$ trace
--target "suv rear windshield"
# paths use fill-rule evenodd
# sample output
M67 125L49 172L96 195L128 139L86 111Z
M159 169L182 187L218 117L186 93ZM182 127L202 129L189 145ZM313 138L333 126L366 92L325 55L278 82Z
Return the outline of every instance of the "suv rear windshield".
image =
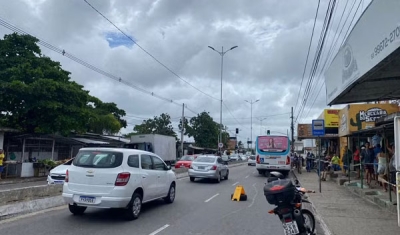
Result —
M121 165L123 160L123 154L119 152L101 151L80 151L74 159L73 164L74 165L79 167L98 168L113 168L117 167Z
M255 156L253 155L251 156L250 157L251 160L255 160Z

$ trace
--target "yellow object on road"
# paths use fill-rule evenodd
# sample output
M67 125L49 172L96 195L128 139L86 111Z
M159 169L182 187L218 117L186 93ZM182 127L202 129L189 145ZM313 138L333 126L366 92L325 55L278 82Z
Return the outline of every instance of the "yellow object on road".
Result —
M237 200L235 201L245 201L247 200L247 196L245 192L244 187L242 185L238 185L235 190L231 197L231 200L233 201Z

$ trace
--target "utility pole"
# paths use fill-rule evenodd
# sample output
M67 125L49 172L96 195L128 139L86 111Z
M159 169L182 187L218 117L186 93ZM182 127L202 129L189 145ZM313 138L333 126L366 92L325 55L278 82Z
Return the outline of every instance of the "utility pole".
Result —
M258 99L254 101L252 100L249 101L247 100L244 101L248 103L251 105L251 130L250 143L251 149L252 147L253 142L252 139L252 129L253 131L252 124L252 105L257 102L261 100Z
M291 143L292 147L291 148L292 152L294 152L294 141L295 143L294 136L294 118L293 111L293 107L291 107Z
M185 125L184 127L185 121L184 112L185 106L183 102L182 111L182 116L181 120L182 124L180 125L182 125L181 130L181 157L183 157L184 153L184 143L183 145L184 139L183 141L184 137L184 135Z

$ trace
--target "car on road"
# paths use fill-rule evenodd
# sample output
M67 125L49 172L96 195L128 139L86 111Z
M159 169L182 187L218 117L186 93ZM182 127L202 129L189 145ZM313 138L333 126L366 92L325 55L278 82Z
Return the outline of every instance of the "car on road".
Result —
M221 157L217 156L209 155L203 155L205 156L200 156L195 159L192 163L189 170L188 169L188 174L190 178L190 181L194 182L196 178L200 178L213 179L217 181L218 183L223 179L227 180L229 176L229 170L228 166L224 162Z
M47 181L49 185L60 184L64 184L64 182L66 174L67 169L71 166L73 159L69 160L63 164L60 165L50 170L49 174L47 178Z
M250 157L249 155L248 162L248 166L256 166L256 156L255 155L251 155Z
M230 161L237 161L241 160L238 154L234 154L230 155Z
M184 156L180 159L180 160L175 163L175 167L176 169L179 168L189 168L192 162L197 156L193 155L186 155Z
M69 207L70 212L75 215L83 214L88 207L101 208L119 208L123 209L123 214L126 219L133 220L138 218L142 208L142 204L163 198L166 203L170 203L174 202L176 190L176 177L170 166L167 165L160 157L153 153L141 150L121 148L81 148L66 173L62 196Z

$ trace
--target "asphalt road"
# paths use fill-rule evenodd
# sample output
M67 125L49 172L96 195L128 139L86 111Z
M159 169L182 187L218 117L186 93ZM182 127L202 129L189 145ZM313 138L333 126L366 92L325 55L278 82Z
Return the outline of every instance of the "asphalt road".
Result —
M267 213L273 207L267 203L262 191L266 178L258 175L254 167L245 165L230 169L230 176L229 180L216 183L203 180L194 182L190 182L188 178L183 178L177 181L177 193L175 203L167 205L161 200L144 205L141 216L138 220L128 222L123 220L119 215L119 211L90 209L82 216L72 216L65 206L0 222L0 231L5 231L9 234L33 234L37 235L60 234L66 235L87 234L105 235L114 234L173 235L182 234L210 235L217 234L248 234L260 234L283 235L281 224L277 217ZM237 184L243 185L249 199L244 202L231 201L230 197Z
M47 181L45 180L40 180L42 181L26 182L21 182L9 184L6 184L0 185L0 191L14 189L29 187L35 186L46 185L47 185Z

